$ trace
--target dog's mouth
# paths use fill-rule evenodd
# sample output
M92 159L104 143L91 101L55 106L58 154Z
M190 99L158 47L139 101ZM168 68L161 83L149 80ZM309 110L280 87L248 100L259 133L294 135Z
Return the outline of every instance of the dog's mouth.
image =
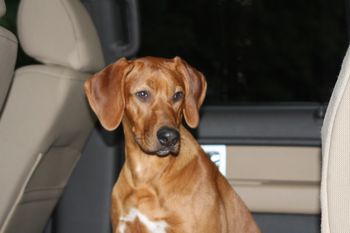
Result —
M160 146L158 145L156 149L152 149L144 143L143 144L143 140L140 138L136 138L136 141L142 151L151 156L165 157L168 156L175 156L179 153L180 143L175 143L177 144L168 147L164 146Z
M178 144L171 147L161 147L158 149L154 150L150 150L144 149L141 147L142 150L149 155L155 155L159 157L176 156L178 154L179 150L179 144Z
M164 126L157 130L158 133L149 135L145 134L137 135L135 138L137 143L143 152L150 155L155 155L161 157L165 157L171 155L175 156L179 153L180 145L180 139L181 137L178 129L170 127Z
M179 150L179 148L178 144L174 146L173 146L169 148L170 147L162 147L162 148L155 152L159 157L165 157L169 155L177 155Z

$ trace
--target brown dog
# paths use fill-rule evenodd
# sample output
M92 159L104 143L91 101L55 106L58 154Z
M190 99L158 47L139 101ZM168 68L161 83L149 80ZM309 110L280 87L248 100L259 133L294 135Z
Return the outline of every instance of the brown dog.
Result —
M122 122L125 138L125 154L126 160L112 194L112 220L114 233L233 233L251 233L261 232L244 204L215 166L207 157L197 142L182 124L182 116L190 127L197 127L199 120L199 115L198 111L205 97L206 89L206 82L203 75L180 58L169 59L147 57L129 61L123 58L95 75L85 83L85 90L90 104L105 129L114 130Z

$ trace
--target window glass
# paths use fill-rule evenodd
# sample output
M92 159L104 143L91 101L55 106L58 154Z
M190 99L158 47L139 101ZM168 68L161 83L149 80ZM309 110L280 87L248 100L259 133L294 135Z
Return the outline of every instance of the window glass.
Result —
M347 48L348 40L345 12L345 0L334 1L318 0L310 1L300 0L286 1L264 0L160 0L140 0L141 28L142 32L140 56L151 55L155 56L172 57L179 55L205 74L208 82L207 104L225 104L254 102L309 101L324 102L328 101L338 74L343 57Z

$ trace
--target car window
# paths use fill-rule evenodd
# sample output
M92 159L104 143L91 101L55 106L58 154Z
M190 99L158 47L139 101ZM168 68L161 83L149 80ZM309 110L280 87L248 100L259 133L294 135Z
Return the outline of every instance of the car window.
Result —
M192 1L180 0L176 1L164 0L139 0L140 5L142 37L140 56L149 55L168 57L181 56L205 74L208 82L207 104L228 104L254 102L277 102L286 101L291 102L308 101L327 102L330 96L340 68L341 62L346 50L348 42L348 36L346 28L346 12L345 1L324 1L320 0L310 1L297 0L293 1L251 0L196 0Z

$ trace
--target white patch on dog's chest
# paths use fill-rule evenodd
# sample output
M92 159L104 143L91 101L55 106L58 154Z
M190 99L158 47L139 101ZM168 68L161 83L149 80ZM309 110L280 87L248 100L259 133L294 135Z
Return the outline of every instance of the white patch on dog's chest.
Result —
M167 223L164 221L151 221L148 217L141 213L138 209L134 208L132 208L129 213L128 215L120 217L119 233L125 233L126 229L126 223L135 221L136 218L145 226L150 233L166 233Z

